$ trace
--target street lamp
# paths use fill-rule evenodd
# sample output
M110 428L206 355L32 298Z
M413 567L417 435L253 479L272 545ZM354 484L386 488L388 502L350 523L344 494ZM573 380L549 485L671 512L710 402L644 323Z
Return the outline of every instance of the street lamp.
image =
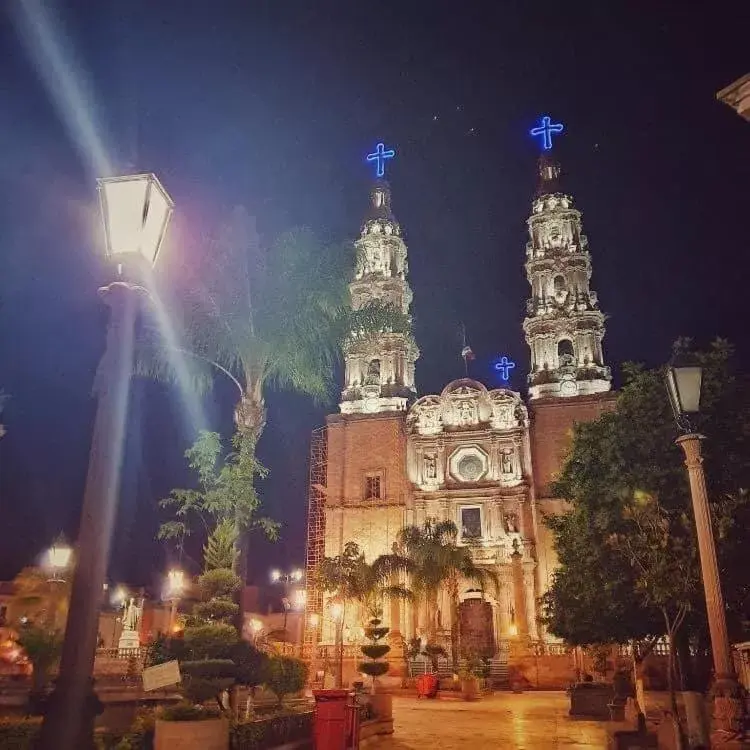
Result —
M731 654L726 623L726 611L721 588L701 450L701 442L706 437L694 431L689 421L689 415L699 413L702 381L702 368L694 362L681 358L675 358L669 366L666 375L667 390L677 423L683 433L675 442L683 449L688 473L697 534L702 577L706 602L715 676L714 697L714 727L722 731L737 732L740 724L744 708Z
M51 576L48 582L65 582L63 575L70 565L72 558L72 549L61 536L45 553L44 562L44 566L49 572Z
M284 611L283 630L286 638L288 612L294 606L299 608L299 590L295 594L295 598L294 603L290 595L291 584L300 582L304 578L304 573L300 568L296 568L288 572L283 572L277 569L270 570L270 579L272 583L277 584L281 583L284 587L284 594L282 601ZM305 606L303 601L301 606Z
M336 673L334 687L340 689L343 685L343 634L344 612L344 604L340 601L333 601L330 606L330 610L331 616L334 622L335 632Z
M185 576L183 571L179 569L171 569L167 575L166 597L170 602L169 634L176 632L177 609L179 601L184 592L185 586Z
M134 333L138 300L148 294L144 289L121 278L98 291L111 310L104 353L95 377L94 392L98 401L93 433L78 538L76 571L73 577L66 631L57 683L41 731L39 747L43 750L73 750L91 743L91 722L84 718L97 642L100 599L109 557L113 525L117 507L134 345ZM161 248L173 207L171 200L153 173L103 179L98 181L107 256L118 264L120 276L124 265L132 260L140 265L153 266Z

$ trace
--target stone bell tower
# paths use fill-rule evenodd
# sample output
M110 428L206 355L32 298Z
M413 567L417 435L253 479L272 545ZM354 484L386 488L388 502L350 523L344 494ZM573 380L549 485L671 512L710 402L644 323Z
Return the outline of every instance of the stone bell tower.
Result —
M609 391L611 387L610 369L604 365L602 342L605 332L605 315L600 311L597 295L590 287L592 269L587 237L582 232L581 213L573 207L573 198L560 188L560 165L546 150L539 158L539 186L532 204L532 213L528 221L530 239L527 243L525 268L532 295L527 301L527 315L522 325L531 355L528 396L532 400L551 397L585 396Z
M340 409L343 414L370 414L383 412L404 411L415 394L415 362L420 354L411 332L410 308L412 292L407 280L407 248L398 222L392 212L390 187L385 180L378 178L370 191L370 206L361 229L361 235L355 244L357 259L355 278L350 286L353 321L351 332L343 346L345 365L345 382Z

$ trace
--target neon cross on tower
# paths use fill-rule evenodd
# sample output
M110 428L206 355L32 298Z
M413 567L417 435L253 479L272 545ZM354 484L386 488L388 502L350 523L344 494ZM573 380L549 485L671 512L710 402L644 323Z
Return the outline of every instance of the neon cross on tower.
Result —
M553 133L557 134L563 132L564 126L560 123L552 124L550 116L543 116L541 119L541 125L530 130L530 134L533 136L541 135L544 150L550 150L552 147L552 135Z
M376 162L376 176L379 178L383 177L385 172L385 161L395 157L395 150L392 149L386 150L383 142L377 144L374 152L367 155L366 160L369 162Z
M516 367L516 363L508 359L504 354L501 358L494 362L494 369L499 372L502 380L506 382L510 380L510 371Z

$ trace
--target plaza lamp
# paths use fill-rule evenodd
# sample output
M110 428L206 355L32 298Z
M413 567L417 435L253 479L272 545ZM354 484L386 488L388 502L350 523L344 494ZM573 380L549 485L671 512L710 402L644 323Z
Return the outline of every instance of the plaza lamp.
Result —
M166 597L170 604L169 633L172 634L178 630L177 621L177 610L179 602L184 593L185 587L185 575L182 570L174 568L169 571L167 575L166 586Z
M284 612L283 628L286 639L287 623L288 613L293 606L297 606L299 592L295 592L295 601L291 597L291 587L293 583L299 583L304 577L304 573L300 568L296 568L288 572L283 572L277 569L273 569L270 573L270 579L272 583L283 585L284 589L284 594L282 601Z
M64 574L68 570L72 560L72 549L61 536L46 552L44 558L44 567L50 574L49 582L65 582Z
M682 433L676 441L684 453L688 475L697 534L701 571L707 611L715 678L713 690L714 702L714 727L722 732L736 733L741 723L744 708L731 654L726 623L726 610L721 587L701 449L701 444L705 437L694 430L690 420L692 415L699 413L703 370L696 361L684 356L673 358L666 371L667 390L676 421Z
M76 551L77 567L73 577L69 610L58 679L48 712L44 719L39 742L40 750L73 750L92 739L80 737L87 725L82 720L90 690L97 641L100 600L108 563L114 522L116 515L134 347L135 323L139 301L148 295L144 289L123 277L123 269L139 266L148 272L158 259L174 204L154 174L138 175L100 179L98 185L107 258L118 268L118 279L98 291L110 310L105 349L96 374L94 389L97 405Z

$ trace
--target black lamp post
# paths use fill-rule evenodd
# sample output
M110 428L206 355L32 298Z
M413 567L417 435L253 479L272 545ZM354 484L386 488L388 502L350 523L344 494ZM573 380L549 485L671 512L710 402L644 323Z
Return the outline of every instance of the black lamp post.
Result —
M302 569L295 569L287 573L284 573L277 569L273 569L270 574L271 582L275 584L282 584L284 587L284 595L282 599L282 603L284 610L284 615L283 626L286 639L288 611L292 608L293 604L291 596L291 584L300 582L304 576Z
M714 728L722 732L734 733L738 731L744 708L734 668L726 625L726 610L722 593L700 444L706 437L694 431L689 420L691 414L699 413L702 381L702 369L697 363L685 358L675 358L667 369L666 378L668 393L677 423L683 434L675 441L683 450L689 478L694 516L696 525L702 577L705 595L716 683L713 690L714 702Z
M93 717L88 709L97 640L99 614L118 499L134 346L134 330L139 300L147 295L146 289L119 279L98 291L111 310L105 350L95 377L94 394L98 400L76 550L76 563L58 680L45 716L39 743L40 750L75 750L92 744ZM171 200L153 173L99 180L99 193L104 224L107 254L120 267L134 259L150 268L156 261L173 208Z

